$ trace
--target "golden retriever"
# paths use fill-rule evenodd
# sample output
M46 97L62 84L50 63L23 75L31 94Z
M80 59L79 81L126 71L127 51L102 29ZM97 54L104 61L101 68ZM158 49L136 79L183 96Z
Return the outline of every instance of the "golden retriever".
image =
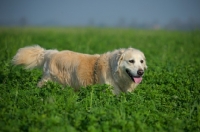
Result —
M38 83L38 87L42 87L47 81L53 81L58 82L64 85L68 85L72 87L77 91L80 87L84 87L88 85L99 84L108 84L114 87L113 93L118 94L121 92L129 92L133 91L136 86L142 81L142 77L146 68L147 68L146 61L144 54L139 50L133 48L121 49L116 50L99 55L99 54L92 55L79 53L67 50L62 51L54 50L47 50L37 45L31 46L22 48L18 50L17 54L13 57L12 61L14 65L24 65L26 69L31 69L37 67L43 68L43 75L42 79Z

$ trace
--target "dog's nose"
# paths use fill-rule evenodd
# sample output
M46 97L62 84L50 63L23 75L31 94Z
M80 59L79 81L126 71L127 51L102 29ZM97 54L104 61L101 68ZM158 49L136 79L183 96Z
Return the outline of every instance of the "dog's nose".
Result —
M143 70L139 70L138 69L137 74L141 76L142 74L143 76L144 72Z

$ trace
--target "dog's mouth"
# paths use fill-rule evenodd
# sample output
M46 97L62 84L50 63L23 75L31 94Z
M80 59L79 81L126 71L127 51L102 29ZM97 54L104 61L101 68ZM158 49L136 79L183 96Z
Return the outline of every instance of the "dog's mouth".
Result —
M139 84L142 80L142 76L136 76L132 75L130 71L127 69L126 70L127 74L130 76L131 80L135 81L134 82Z

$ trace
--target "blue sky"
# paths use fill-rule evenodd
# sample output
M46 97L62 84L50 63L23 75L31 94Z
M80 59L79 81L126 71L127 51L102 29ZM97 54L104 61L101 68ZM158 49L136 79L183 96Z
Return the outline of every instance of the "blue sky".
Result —
M118 23L120 19L124 19L124 23L128 24L132 22L143 23L150 23L155 22L163 25L167 23L173 19L178 19L182 21L187 21L192 18L194 20L200 22L200 0L122 0L86 0L0 0L0 21L17 21L21 18L26 18L29 24L38 25L48 23L55 23L63 25L71 26L75 26L86 25L90 22L95 24L99 24L103 23L110 26L114 26Z

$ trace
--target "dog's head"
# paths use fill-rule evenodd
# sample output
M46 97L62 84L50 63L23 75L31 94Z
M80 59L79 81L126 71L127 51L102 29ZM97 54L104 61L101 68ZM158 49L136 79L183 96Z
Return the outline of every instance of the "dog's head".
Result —
M115 58L116 63L114 65L114 72L118 72L116 73L120 74L121 78L124 78L122 79L130 82L131 81L137 84L138 84L142 81L142 77L144 73L145 69L147 69L146 60L144 54L139 50L133 48L129 48L127 49L123 49L119 50L117 54L115 54Z

